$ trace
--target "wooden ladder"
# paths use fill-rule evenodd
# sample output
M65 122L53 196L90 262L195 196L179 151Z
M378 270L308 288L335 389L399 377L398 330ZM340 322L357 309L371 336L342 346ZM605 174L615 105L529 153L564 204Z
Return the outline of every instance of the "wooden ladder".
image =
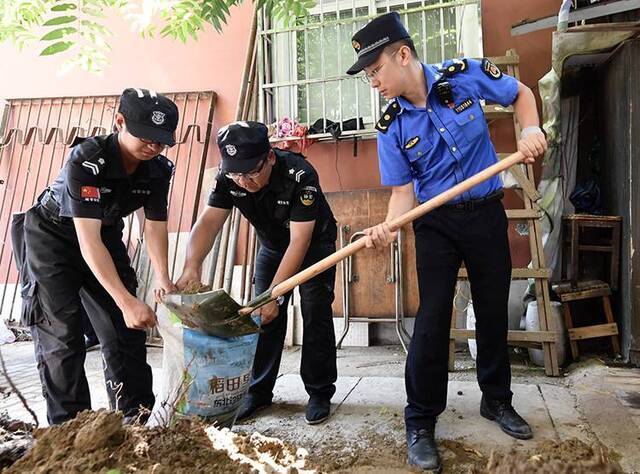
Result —
M541 197L535 186L533 168L531 164L513 166L509 171L518 183L518 194L525 204L522 209L506 209L507 218L511 221L522 221L527 222L531 257L531 268L513 268L512 279L535 279L535 294L538 305L540 331L509 330L507 339L511 345L539 348L543 349L545 369L546 375L559 377L560 373L555 345L557 336L550 323L551 308L548 282L550 272L545 263L542 241L542 232L540 220L543 214L537 203ZM483 107L485 119L491 121L496 119L511 118L514 124L516 141L520 138L521 129L515 118L513 106L503 107L499 105L488 104ZM449 370L454 371L455 353L455 340L475 339L475 331L455 328L455 307L452 313L449 352ZM519 58L514 50L508 50L505 56L488 58L503 71L519 80ZM465 268L460 268L458 279L467 279L467 272ZM510 153L498 153L500 159L510 155Z

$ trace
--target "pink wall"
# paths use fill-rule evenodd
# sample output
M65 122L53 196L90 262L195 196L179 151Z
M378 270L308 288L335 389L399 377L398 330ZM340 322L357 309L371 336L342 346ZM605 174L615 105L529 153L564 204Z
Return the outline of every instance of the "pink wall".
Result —
M77 69L61 76L58 72L63 56L39 57L40 44L35 44L19 54L11 44L0 44L0 55L6 68L0 77L0 99L63 96L81 96L118 94L129 85L170 92L213 90L218 94L218 103L214 120L214 129L234 119L236 105L248 42L253 4L246 1L242 6L231 8L231 17L221 35L210 28L199 37L199 41L189 41L185 44L169 39L157 39L146 40L130 30L129 24L119 16L108 17L107 24L114 34L108 39L112 49L110 54L111 64L100 77Z

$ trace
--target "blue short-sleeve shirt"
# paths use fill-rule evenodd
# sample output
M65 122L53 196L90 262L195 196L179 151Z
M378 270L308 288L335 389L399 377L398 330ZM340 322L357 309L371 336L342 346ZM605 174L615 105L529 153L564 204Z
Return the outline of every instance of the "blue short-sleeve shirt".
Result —
M378 146L379 164L382 184L388 186L401 186L413 181L417 200L422 203L492 165L498 160L484 116L481 102L496 103L506 107L515 102L518 92L518 81L513 77L503 74L491 62L467 59L448 62L442 65L422 65L428 89L427 104L426 108L418 108L402 97L394 99L387 110L397 113L387 126L378 127ZM502 188L502 182L498 175L470 189L455 201L460 201L481 198ZM450 83L454 104L444 106L435 90L435 85L443 79ZM453 65L458 65L459 72L443 76L443 72Z

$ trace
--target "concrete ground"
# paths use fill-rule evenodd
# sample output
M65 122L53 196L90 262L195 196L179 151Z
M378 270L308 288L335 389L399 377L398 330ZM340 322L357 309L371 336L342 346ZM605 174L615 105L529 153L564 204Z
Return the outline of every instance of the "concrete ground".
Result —
M518 354L513 355L513 378L514 406L534 428L535 438L530 441L518 441L502 433L495 424L479 416L480 391L475 380L474 361L462 353L456 362L456 371L450 374L447 411L439 418L436 431L446 465L467 467L485 461L493 450L508 451L512 448L529 450L542 440L565 440L575 438L590 445L601 444L612 451L625 472L640 472L640 369L624 368L593 358L569 366L564 377L547 378L541 368L528 366ZM303 418L307 397L298 373L300 351L298 347L285 350L273 406L265 410L255 419L237 426L235 430L245 432L259 431L306 448L315 464L326 470L343 469L361 465L378 466L366 472L408 472L403 466L405 456L403 414L405 395L403 375L405 355L400 346L365 347L338 350L338 373L337 392L333 399L332 415L328 422L317 426L307 426ZM41 426L46 424L45 405L41 393L31 342L22 342L0 347L10 376L39 418ZM90 351L86 364L94 408L108 406L102 378L102 362L99 351ZM27 420L31 419L15 395L0 399L0 411L7 410L11 417ZM158 394L161 375L161 348L149 348L149 358L154 374L154 389ZM4 377L0 374L0 386L7 386ZM466 472L450 468L449 472Z

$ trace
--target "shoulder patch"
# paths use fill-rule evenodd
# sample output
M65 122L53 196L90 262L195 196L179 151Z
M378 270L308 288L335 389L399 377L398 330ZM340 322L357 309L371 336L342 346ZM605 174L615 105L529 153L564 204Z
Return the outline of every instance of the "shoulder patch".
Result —
M375 128L382 133L387 133L388 129L390 125L395 119L400 111L400 107L397 101L393 101L393 102L389 104L382 114L381 118L376 124Z
M316 187L312 186L306 186L301 189L300 194L300 199L301 203L305 206L311 206L315 202L317 195L318 191Z
M440 70L444 77L450 77L459 73L468 71L468 64L467 59L455 59L447 63Z
M497 80L501 78L503 74L499 68L487 58L483 58L481 65L483 72L493 80Z

